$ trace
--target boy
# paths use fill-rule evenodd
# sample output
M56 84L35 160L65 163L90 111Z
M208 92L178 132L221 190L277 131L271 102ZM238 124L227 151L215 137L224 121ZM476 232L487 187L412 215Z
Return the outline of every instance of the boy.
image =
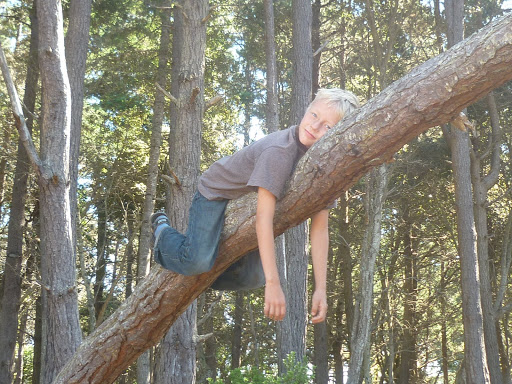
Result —
M300 158L315 143L344 116L359 106L358 98L348 91L337 89L321 89L309 106L299 126L293 126L285 130L272 133L232 155L221 159L212 165L199 179L198 188L190 207L188 229L184 235L172 228L166 215L161 212L153 213L151 220L154 239L154 258L163 267L185 275L196 275L210 270L217 256L220 236L223 228L225 209L229 200L234 199L252 191L257 191L256 229L258 242L258 250L251 252L228 268L213 284L212 288L222 290L252 289L265 285L265 316L277 321L284 319L286 308L286 301L281 287L276 263L274 247L273 221L276 202L285 193L285 185ZM315 291L312 298L312 322L316 324L325 320L327 310L326 289L326 279L328 244L328 208L312 216L310 236L312 257L315 280Z

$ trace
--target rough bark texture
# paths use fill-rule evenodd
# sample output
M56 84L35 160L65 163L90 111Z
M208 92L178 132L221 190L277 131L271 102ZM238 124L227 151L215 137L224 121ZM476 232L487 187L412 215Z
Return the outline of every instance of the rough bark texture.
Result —
M278 99L277 76L276 48L274 26L274 15L273 0L264 0L265 24L265 39L266 61L266 88L267 94L265 118L266 118L266 125L268 133L279 130L279 106Z
M232 315L233 319L233 330L231 348L231 368L232 370L240 367L241 362L242 346L242 335L244 304L244 292L239 291L235 294L236 296L234 310Z
M492 274L490 270L492 263L489 256L489 242L490 236L487 223L488 215L487 209L489 205L488 192L496 183L500 174L501 134L499 116L492 91L486 98L489 109L492 130L486 141L492 145L491 158L490 162L491 168L486 173L486 168L483 164L485 159L475 148L471 153L471 177L473 188L475 226L477 237L477 248L482 308L485 345L489 371L492 384L503 384L503 379L500 364L500 358L497 325L498 318L495 310L491 284Z
M487 361L483 325L483 317L480 287L479 264L477 252L477 236L475 228L470 163L470 144L468 132L457 129L453 124L448 138L451 150L453 175L455 191L455 201L457 220L457 237L461 268L462 307L464 330L464 360L466 380L467 384L488 383L490 378ZM450 0L445 2L448 28L447 32L448 46L450 47L462 40L464 32L464 0Z
M406 206L403 214L405 225L403 243L404 249L403 253L405 273L403 287L404 297L403 302L404 308L402 346L400 354L400 363L398 380L398 384L404 384L415 383L418 381L417 372L417 352L416 348L417 342L416 320L418 316L416 312L417 292L417 283L418 279L417 272L417 263L413 240L415 238L412 233L413 229L409 213L409 207Z
M452 128L451 150L454 173L455 195L457 218L458 249L460 254L461 270L462 300L464 331L464 351L466 375L466 383L471 384L485 383L489 382L489 372L487 367L483 328L483 320L479 280L478 261L476 250L476 233L474 224L473 205L469 165L469 138L466 132L462 132ZM456 138L453 136L461 136Z
M366 196L368 200L366 204L368 226L365 233L361 251L360 282L355 308L355 317L350 336L350 358L348 374L348 383L354 384L361 383L364 377L369 375L368 369L368 353L370 346L370 334L372 322L373 294L375 263L380 250L382 210L385 199L388 178L390 171L385 164L369 172Z
M70 200L73 235L73 245L76 254L77 199L78 177L78 168L80 148L84 94L84 83L91 16L92 0L72 0L70 5L69 16L69 25L65 40L65 46L66 62L71 92L71 125L70 129L71 133L70 154Z
M156 190L158 177L158 169L162 137L161 132L165 106L165 97L163 92L156 90L153 108L152 129L150 144L150 148L148 169L148 173L142 218L142 222L139 240L137 282L142 281L149 272L150 260L150 242L151 236L150 217L154 210ZM158 66L156 79L156 83L163 87L166 85L168 72L169 51L171 31L171 7L163 9L161 16L161 31L158 56ZM147 351L137 359L137 380L138 384L149 384L151 381L150 368L150 353Z
M429 128L452 120L464 108L512 78L512 13L483 29L462 43L423 64L390 86L355 113L349 116L310 150L298 166L286 195L278 204L275 219L275 235L281 234L286 229L301 222L324 207L352 185L370 169L390 159L398 149ZM210 272L198 276L186 277L155 267L127 301L88 338L84 341L74 357L61 372L55 383L110 383L146 349L158 342L175 320L201 292L205 290L228 266L257 245L255 230L255 196L250 195L229 203L219 258Z
M40 380L44 383L51 383L81 343L81 334L78 311L78 302L76 288L76 269L72 237L69 191L70 117L71 107L71 94L64 54L64 36L61 4L59 0L47 1L38 0L36 5L39 24L39 61L43 92L42 100L41 159L46 171L39 176L41 219L41 277L43 308L43 366Z
M281 284L286 300L286 315L283 321L277 323L278 361L279 373L283 374L286 370L284 361L291 352L295 352L297 361L303 361L305 354L305 346L308 310L307 301L307 274L308 266L307 243L308 233L306 223L301 223L285 231L285 244L284 257L277 260ZM312 90L312 73L313 57L311 37L312 13L312 6L310 0L293 0L292 5L292 27L293 53L292 96L290 124L299 124L311 100Z
M21 271L23 248L23 228L25 217L25 202L27 194L27 184L30 167L29 159L21 141L19 141L11 205L8 228L7 253L2 282L3 286L0 307L0 383L12 383L12 368L18 324L18 314L21 296L22 285ZM24 104L29 111L34 111L37 91L38 76L37 53L38 31L35 9L30 12L31 26L30 48L27 69L24 98ZM29 115L26 121L27 128L32 131L33 117Z
M172 79L172 94L178 101L171 111L172 121L176 123L171 128L171 143L169 155L171 170L180 183L172 185L168 203L167 213L174 228L185 233L188 222L188 209L197 186L200 164L202 119L204 111L204 74L206 39L206 25L204 21L209 11L208 0L193 1L183 0L175 11L176 24L173 39L173 48L178 54L178 60L173 60ZM195 383L196 375L196 329L197 307L195 301L173 325L162 343L156 371L157 376L156 381L163 384L175 384Z

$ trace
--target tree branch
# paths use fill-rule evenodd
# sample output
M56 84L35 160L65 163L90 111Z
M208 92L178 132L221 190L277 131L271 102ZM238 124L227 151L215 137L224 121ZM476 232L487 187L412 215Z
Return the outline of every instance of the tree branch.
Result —
M159 91L160 91L168 98L177 106L178 104L178 100L172 95L163 88L160 84L156 83L155 84L156 86Z
M214 106L217 104L221 103L223 101L223 97L221 95L217 95L212 98L208 100L205 104L205 111Z
M2 47L0 45L0 65L11 103L16 126L18 130L20 138L32 164L38 174L46 178L48 178L41 160L40 159L30 134L28 127L26 126L25 119L18 94L11 76L10 73L5 55Z

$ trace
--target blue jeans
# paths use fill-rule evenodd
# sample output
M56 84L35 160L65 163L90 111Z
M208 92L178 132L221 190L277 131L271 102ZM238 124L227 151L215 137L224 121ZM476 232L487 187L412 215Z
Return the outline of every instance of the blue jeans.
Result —
M218 255L219 243L224 223L224 215L228 200L209 200L196 191L189 212L189 223L185 235L170 227L164 228L160 234L154 248L154 260L165 268L187 276L199 274L210 271ZM253 251L243 257L231 266L213 283L212 288L220 290L237 290L257 288L266 284L258 251Z

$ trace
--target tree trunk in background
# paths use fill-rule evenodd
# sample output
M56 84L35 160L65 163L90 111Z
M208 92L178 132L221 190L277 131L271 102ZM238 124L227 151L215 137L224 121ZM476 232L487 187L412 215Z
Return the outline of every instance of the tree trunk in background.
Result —
M505 15L474 34L463 43L420 65L370 100L355 113L345 118L341 124L310 149L298 165L284 197L277 203L274 224L275 234L279 235L286 229L303 221L326 206L350 187L369 170L391 158L396 151L412 139L431 127L446 123L458 116L461 110L512 78L512 38L509 33L512 15ZM254 226L256 202L255 197L251 194L230 202L228 207L219 256L211 271L199 276L181 276L155 267L132 295L84 342L73 358L61 372L54 384L87 382L104 384L111 382L148 347L156 344L179 315L232 263L257 246ZM122 323L124 337L118 337ZM458 77L452 76L457 68Z
M446 319L444 316L441 320L441 342L442 364L443 380L443 384L449 384L449 368L448 345L447 324ZM441 293L440 291L441 298L440 302L441 306L441 313L446 313L446 296L445 265L444 260L441 264L441 276L440 285Z
M2 282L3 288L1 289L2 295L0 305L0 383L12 383L12 370L18 323L18 317L21 295L21 271L23 248L23 227L25 220L25 204L27 193L28 174L30 173L30 161L21 141L19 141L9 218L7 245L7 253ZM30 12L31 28L30 47L25 86L25 90L23 102L29 111L34 111L37 92L38 78L37 51L38 41L38 26L35 7ZM32 131L33 121L32 115L29 114L26 121L27 127Z
M286 298L286 315L283 321L277 323L279 372L284 374L285 370L283 362L291 351L295 352L297 361L302 361L305 356L305 342L308 311L307 300L307 272L308 268L307 241L307 226L305 222L286 230L285 235L285 246L284 257L277 261L282 288ZM310 0L293 0L292 5L292 40L293 44L292 53L293 57L292 94L290 122L295 125L300 122L311 100L312 74L312 55L311 34L312 12Z
M274 17L273 0L264 0L265 24L265 38L266 60L266 90L267 94L265 115L267 131L269 133L279 130L279 107L277 81L277 73L276 50L274 26Z
M314 325L314 358L313 363L315 367L315 384L327 384L329 380L329 361L328 340L328 336L327 325L325 321Z
M381 229L382 211L387 191L386 187L390 171L385 164L369 172L366 192L367 196L365 202L368 220L368 225L365 233L361 251L360 284L355 310L355 316L350 338L350 358L348 376L348 383L353 384L361 383L363 379L368 373L366 369L367 365L367 353L370 343L370 334L372 322L373 292L374 271L376 259L380 251Z
M133 282L133 266L135 257L134 256L134 241L136 234L135 230L136 224L133 209L132 211L133 206L129 205L128 210L126 213L127 237L128 242L125 249L126 273L125 292L125 296L128 297L132 294L133 288L132 286Z
M244 293L239 291L235 292L235 304L233 316L233 330L231 352L231 368L232 370L240 367L241 359L242 337L243 308L244 302Z
M72 224L72 234L73 248L76 256L76 230L78 214L77 209L78 170L81 138L82 118L84 95L84 83L89 37L89 33L91 17L92 0L72 0L70 4L68 26L65 42L65 54L71 93L71 112L70 129L71 135L69 167L70 179L70 208Z
M482 307L480 289L480 282L477 250L474 212L471 180L470 161L470 145L468 132L458 129L452 125L449 135L449 141L452 157L452 166L454 177L458 246L461 265L462 303L465 345L464 345L466 380L468 384L487 383L490 379L487 363L484 336ZM464 29L464 0L450 0L445 3L447 30L448 47L452 46L463 39Z
M0 159L0 222L2 219L2 208L4 203L5 189L5 180L7 163L7 156L2 156ZM4 130L3 141L2 147L6 149L11 141L11 131L13 130L8 128ZM1 289L0 294L1 296ZM1 285L1 279L0 282Z
M218 304L221 296L216 294L218 292L210 291L202 294L201 299L197 302L203 302L203 304L198 306L198 313L201 307L201 317L198 321L198 328L201 335L211 335L204 340L204 345L202 349L202 354L201 358L202 362L202 376L198 378L198 382L203 383L209 378L215 379L217 376L217 369L218 365L217 358L217 341L215 336L213 307Z
M42 383L41 379L42 359L42 297L37 297L35 305L36 310L34 326L34 354L32 380L32 384L38 384Z
M450 144L452 155L452 164L454 175L457 221L457 229L461 267L462 302L465 346L464 348L465 356L466 383L470 384L489 383L489 373L487 367L483 328L483 320L478 269L478 260L476 250L476 238L470 177L469 140L468 134L452 126Z
M168 207L167 212L174 228L184 233L188 222L188 209L197 186L199 173L201 146L201 132L204 109L204 69L206 38L206 23L205 19L209 12L208 0L193 1L183 0L180 8L175 8L175 24L173 40L173 52L176 51L173 62L171 94L178 100L171 110L171 129L170 164L172 171L182 185L171 185L171 194L168 199ZM196 317L197 307L194 302L171 328L162 343L157 370L157 383L194 383L196 376ZM170 374L164 374L165 369L170 369Z
M335 356L335 375L336 383L343 383L344 372L343 353L343 345L345 341L350 350L350 340L349 336L351 332L353 322L354 314L353 282L352 275L353 265L350 250L349 226L348 205L348 192L344 192L338 200L338 209L340 213L340 219L338 223L339 228L340 240L337 257L339 265L336 266L336 276L335 284L343 285L343 297L338 297L335 309L335 323L332 327L333 341L333 352ZM345 312L345 320L342 318Z
M327 384L329 377L329 362L328 353L329 345L327 325L326 322L314 325L314 351L315 379L317 384ZM312 95L315 95L320 87L319 81L320 75L320 68L321 50L319 50L321 45L320 34L321 20L320 22L321 0L314 0L312 7L312 27L311 31L312 52L317 53L313 56L312 75ZM332 254L329 252L330 257L329 264L332 260Z
M150 246L151 234L150 217L154 210L156 192L158 177L158 169L162 137L161 133L165 107L165 97L163 92L155 88L152 123L152 128L148 168L148 175L146 183L146 188L139 241L138 256L137 283L143 280L149 272L150 260ZM161 13L161 30L158 57L158 66L156 78L156 83L165 88L167 82L169 53L171 33L171 17L172 9L169 7L163 9ZM148 350L137 359L137 384L150 384L151 380L150 351Z
M61 3L57 0L38 1L37 10L39 26L39 61L43 93L42 100L41 149L41 160L44 167L39 175L41 222L41 268L43 316L43 364L41 379L42 383L51 383L81 343L81 332L78 311L78 301L76 289L76 267L72 234L72 223L70 211L69 186L71 94L64 54L64 39Z
M312 24L311 33L312 51L315 55L313 56L312 69L312 96L316 95L317 92L320 87L319 81L320 77L321 47L320 33L321 23L320 16L321 18L321 0L314 0L312 7Z
M97 251L95 267L94 298L94 305L97 320L105 302L104 293L104 283L106 272L106 260L107 238L107 212L105 196L101 196L101 192L97 191L97 195L99 199L95 203L97 210L97 218L98 222L97 227L97 242L96 247Z
M492 384L502 384L503 380L500 364L497 324L498 318L495 310L491 282L492 274L490 270L492 263L489 256L489 241L490 237L487 224L488 216L487 207L489 206L488 191L497 183L500 172L500 158L502 141L499 117L493 93L491 92L486 99L488 106L491 123L491 133L488 137L481 140L482 147L492 147L490 164L491 168L487 171L482 163L484 159L478 151L470 149L471 159L471 177L473 190L475 225L477 240L477 249L482 309L484 337L489 372Z
M416 326L417 278L416 256L414 248L412 232L413 228L409 213L409 206L406 206L403 213L403 218L405 225L403 239L403 254L405 269L405 277L403 287L404 296L403 337L400 356L400 363L398 381L399 384L408 384L417 382L418 378L417 373L417 360L416 343L417 331Z

